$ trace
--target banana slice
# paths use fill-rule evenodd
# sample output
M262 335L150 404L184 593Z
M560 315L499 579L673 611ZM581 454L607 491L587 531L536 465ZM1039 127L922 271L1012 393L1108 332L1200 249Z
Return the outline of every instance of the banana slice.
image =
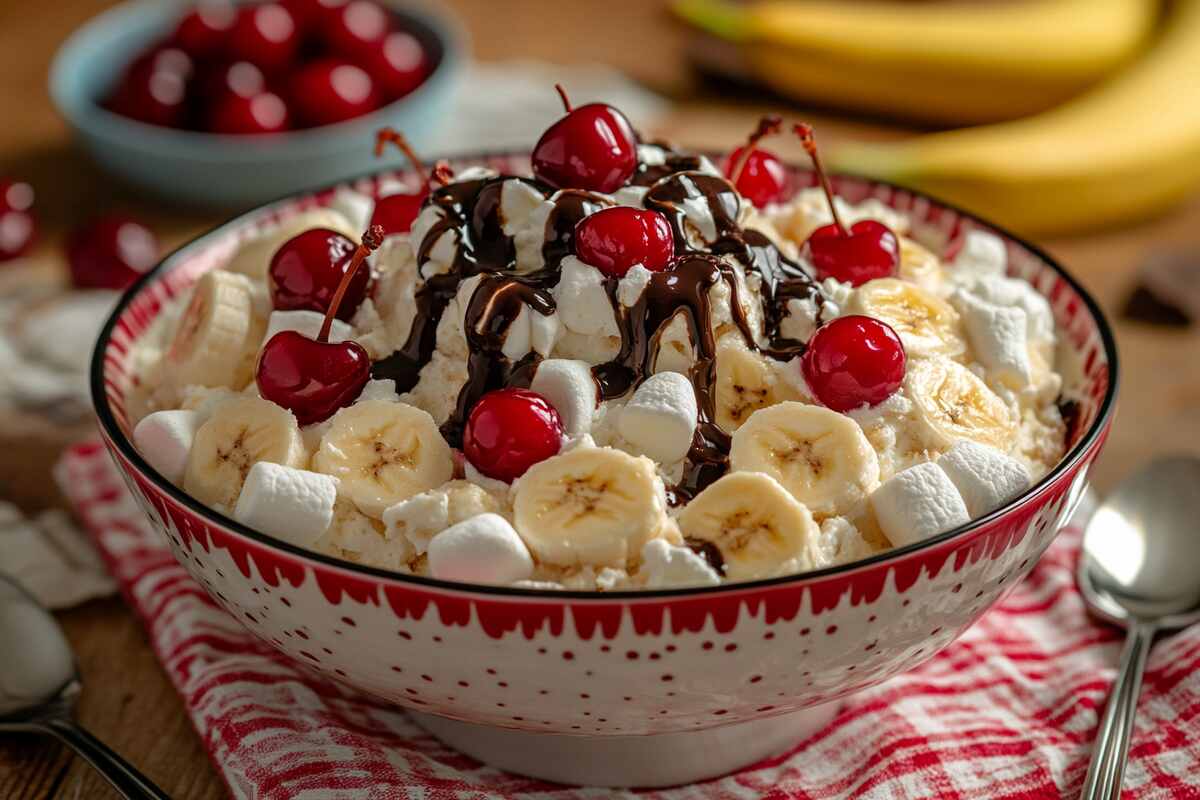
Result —
M408 404L384 400L365 400L341 410L333 417L313 459L313 470L340 478L339 494L349 499L366 515L380 520L386 508L420 493L443 485L453 477L454 467L452 452L431 416L426 412Z
M848 417L823 407L788 401L757 412L733 435L730 456L731 467L736 471L762 472L774 478L795 498L820 517L844 512L862 500L879 485L880 472L877 455L857 423Z
M899 254L899 274L902 279L915 284L926 290L932 291L942 283L942 265L937 256L914 240L901 236Z
M165 379L180 390L189 385L241 389L251 381L258 346L265 330L265 321L255 316L252 283L244 276L220 270L213 270L203 275L196 284L193 294L165 358L164 369Z
M1006 453L1015 435L1017 421L1006 405L983 381L967 368L947 358L911 360L905 379L908 392L914 403L917 414L939 444L947 447L962 438L995 447Z
M254 464L263 461L299 468L307 466L308 457L296 419L291 413L269 401L256 397L244 396L219 404L205 423L198 429L190 452L183 485L184 490L206 504L230 511L235 505L247 475Z
M532 466L514 485L514 524L522 539L541 563L559 566L626 567L640 552L647 541L664 534L668 524L664 489L651 460L606 447L579 446Z
M744 580L813 568L815 550L820 532L809 510L790 495L774 478L759 472L734 472L726 475L701 492L684 508L678 519L683 536L711 542L717 546L724 559L726 577L732 580Z
M363 231L356 231L344 215L330 208L315 208L296 214L244 242L224 269L245 275L256 281L262 281L266 279L270 263L276 252L285 242L310 229L322 228L336 231L356 242Z
M718 343L716 355L715 422L728 433L736 431L757 411L785 400L795 399L799 396L792 387L780 380L766 359L749 349L739 336L727 336Z
M957 356L966 351L966 344L961 329L961 321L957 312L950 304L916 285L893 277L868 281L855 291L850 303L850 312L878 318L893 327L901 339L909 355L918 356L938 355Z

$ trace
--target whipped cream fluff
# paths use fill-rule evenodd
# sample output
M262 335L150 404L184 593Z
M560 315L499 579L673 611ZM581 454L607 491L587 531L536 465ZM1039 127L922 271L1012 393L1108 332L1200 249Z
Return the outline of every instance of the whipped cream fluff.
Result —
M224 511L236 508L254 462L273 461L298 485L322 487L321 501L260 522L258 528L312 531L311 547L346 559L415 574L541 588L612 590L700 585L772 576L844 563L937 534L1020 494L1063 457L1066 428L1057 404L1069 391L1056 367L1057 335L1049 305L1029 284L1008 276L1004 242L985 231L970 231L953 262L937 257L902 214L873 199L857 205L836 198L842 220L876 219L889 227L901 241L897 275L856 285L815 278L802 246L809 233L832 220L822 194L810 189L761 210L747 202L706 158L643 143L632 179L611 194L549 187L530 177L474 169L432 189L409 234L389 237L371 259L374 281L369 297L336 335L362 344L373 361L371 390L324 422L300 429L287 411L261 399L246 372L198 386L172 377L171 343L178 314L143 343L139 361L154 376L140 406L143 413L188 410L186 437L168 425L161 437L143 436L150 462L201 500ZM821 407L799 366L808 341L827 322L850 314L874 317L894 328L908 361L901 388L881 403L840 414ZM485 476L462 453L464 426L483 396L504 387L533 388L555 406L564 422L562 449L509 483ZM660 212L670 226L677 257L665 272L636 265L618 279L583 261L574 247L575 226L594 213L621 205ZM245 363L253 363L267 330L312 328L314 319L281 319L262 304L266 267L235 253L229 269L247 278ZM269 255L268 230L241 248ZM341 192L337 204L362 216L363 204ZM221 444L242 430L242 453Z

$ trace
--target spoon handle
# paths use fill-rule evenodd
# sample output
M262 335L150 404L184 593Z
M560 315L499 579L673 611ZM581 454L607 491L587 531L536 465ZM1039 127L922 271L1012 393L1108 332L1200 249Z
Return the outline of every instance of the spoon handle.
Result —
M1104 712L1080 800L1120 800L1131 733L1146 660L1155 634L1155 627L1135 622L1129 629L1122 655L1120 668Z
M38 725L40 729L55 736L93 766L112 786L118 793L129 800L171 800L168 796L120 756L92 735L69 719L55 717L44 721Z

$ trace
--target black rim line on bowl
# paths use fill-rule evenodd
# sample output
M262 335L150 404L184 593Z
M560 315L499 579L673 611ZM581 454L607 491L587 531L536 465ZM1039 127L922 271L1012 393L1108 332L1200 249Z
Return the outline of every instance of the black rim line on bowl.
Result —
M119 318L142 288L170 269L189 252L256 217L266 215L276 207L382 175L408 173L408 169L383 168L331 184L287 195L242 213L176 248L126 290L103 326L93 352L90 375L93 404L102 427L124 457L172 499L203 518L208 518L257 544L341 570L360 573L381 580L413 584L421 588L531 600L612 601L682 599L693 596L742 593L845 575L906 557L927 548L933 548L989 524L1042 494L1056 479L1076 465L1100 437L1114 411L1119 378L1117 345L1105 316L1093 297L1056 260L1036 245L955 205L908 187L851 173L837 173L841 177L908 193L949 210L1020 245L1054 270L1078 295L1096 323L1107 359L1108 388L1091 426L1070 451L1039 481L1013 500L983 516L925 540L889 550L851 562L795 574L707 587L605 591L593 590L548 590L464 583L396 572L341 559L270 537L200 503L153 469L121 430L109 406L104 383L104 352ZM527 151L483 152L452 157L454 161L486 163L490 159L528 158ZM788 164L795 171L809 168Z
M317 146L323 136L332 133L348 133L360 127L365 136L380 128L401 103L424 98L431 82L452 79L455 72L463 69L469 42L462 26L441 11L437 3L418 1L402 8L384 4L391 14L400 18L424 45L434 42L438 57L435 66L416 88L404 96L397 98L362 116L335 123L288 131L278 134L250 135L232 135L154 125L123 116L106 108L98 98L88 97L87 101L100 116L108 132L115 135L133 130L144 136L161 137L151 143L154 148L177 146L167 140L201 146L221 143L248 147L243 158L249 163L265 149L278 144L285 138L291 144ZM88 20L66 40L56 53L50 68L50 94L54 97L59 58L66 46L75 42L78 35L91 24L111 14L120 14L136 3L121 3ZM58 113L74 126L74 115L54 98Z

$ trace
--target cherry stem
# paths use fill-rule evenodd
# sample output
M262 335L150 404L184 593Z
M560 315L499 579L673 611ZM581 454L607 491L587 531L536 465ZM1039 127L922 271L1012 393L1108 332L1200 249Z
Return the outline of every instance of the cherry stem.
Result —
M444 160L440 160L433 166L432 178L443 186L447 185L453 181L454 173L448 162Z
M570 113L573 109L565 89L562 85L556 83L555 88L561 99L566 112Z
M380 225L372 225L364 232L361 243L356 249L329 305L317 338L318 342L327 343L333 321L336 316L341 303L349 285L367 257L380 246L385 235L384 228Z
M427 186L430 178L425 172L420 160L406 138L398 131L390 127L385 127L376 131L375 158L381 157L387 145L391 144L400 150L408 159L421 181L422 186Z
M806 151L809 155L828 202L834 223L843 236L848 236L848 232L839 217L830 183L821 162L815 140L813 128L808 123L798 123L793 126L794 132L799 136Z
M731 173L730 181L736 185L757 145L762 139L770 135L778 133L782 127L782 118L777 115L768 115L761 118L755 130L749 136L734 170Z

